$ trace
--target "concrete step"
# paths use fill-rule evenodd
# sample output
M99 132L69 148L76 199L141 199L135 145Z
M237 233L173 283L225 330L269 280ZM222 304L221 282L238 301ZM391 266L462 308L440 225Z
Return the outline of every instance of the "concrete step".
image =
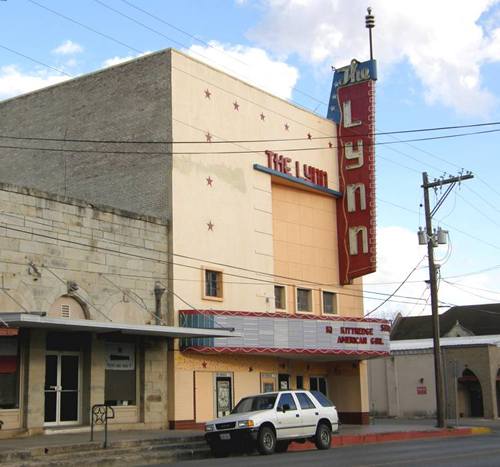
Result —
M106 449L102 449L101 444L89 443L83 445L63 446L53 446L46 452L38 448L34 451L19 451L10 453L0 460L1 465L6 467L35 466L97 465L96 461L103 462L98 465L116 465L113 459L121 459L121 463L126 459L137 456L142 460L146 457L159 458L168 457L172 455L196 459L199 452L204 458L209 450L203 437L189 437L158 440L144 440L120 441L112 444Z
M101 450L90 455L88 452L86 456L72 456L68 454L64 457L59 455L48 458L41 458L2 464L2 467L57 467L94 466L143 466L155 464L172 462L182 460L207 458L211 456L210 450L207 445L202 446L195 446L188 448L162 449L141 450L122 452L116 452L112 450Z

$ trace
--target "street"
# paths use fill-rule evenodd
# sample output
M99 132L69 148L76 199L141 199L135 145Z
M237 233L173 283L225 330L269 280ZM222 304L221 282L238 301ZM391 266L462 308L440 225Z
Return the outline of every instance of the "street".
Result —
M443 439L423 440L344 447L321 451L292 452L270 456L236 456L220 459L207 459L195 461L188 461L162 465L185 467L224 466L244 465L248 467L258 466L297 467L314 464L322 466L349 467L378 467L387 466L396 467L401 466L464 467L468 466L495 467L500 466L500 432L495 432L490 435Z

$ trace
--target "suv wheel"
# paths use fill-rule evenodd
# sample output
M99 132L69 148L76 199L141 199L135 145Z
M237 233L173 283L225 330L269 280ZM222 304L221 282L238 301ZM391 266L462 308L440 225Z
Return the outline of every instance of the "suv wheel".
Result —
M269 455L274 453L276 448L276 437L273 430L269 426L265 426L260 429L258 437L258 449L260 454L265 455Z
M329 449L331 445L331 431L329 427L324 423L320 423L317 428L315 438L315 444L317 449L324 450Z

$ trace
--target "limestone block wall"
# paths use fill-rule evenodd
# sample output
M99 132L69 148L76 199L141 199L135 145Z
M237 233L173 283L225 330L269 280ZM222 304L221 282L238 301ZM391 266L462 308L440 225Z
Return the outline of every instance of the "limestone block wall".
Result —
M125 322L139 324L154 322L154 288L156 280L166 284L167 274L167 224L164 220L88 203L35 190L0 183L0 284L4 290L0 292L0 312L20 312L31 311L48 312L52 304L60 297L68 294L67 282L74 282L78 288L69 295L82 305L89 318L102 321Z

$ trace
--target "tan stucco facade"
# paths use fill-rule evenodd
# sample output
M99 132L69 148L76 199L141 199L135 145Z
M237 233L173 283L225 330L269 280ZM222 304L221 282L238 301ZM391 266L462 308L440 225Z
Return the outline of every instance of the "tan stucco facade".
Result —
M0 127L7 133L22 135L22 122L30 122L24 131L48 138L69 134L89 139L163 142L157 146L135 142L129 146L132 155L123 154L111 144L79 143L79 153L44 152L44 163L32 164L32 153L13 150L4 162L0 180L17 184L0 188L0 201L8 216L0 221L41 235L0 229L0 272L6 293L0 293L0 312L38 311L62 320L70 313L75 319L140 325L157 323L180 327L182 311L231 313L279 315L284 323L290 318L325 323L321 337L332 337L330 318L363 327L362 279L347 286L340 286L337 233L337 202L339 183L336 124L173 50L166 50L49 88L1 103ZM106 378L110 347L98 334L84 333L78 342L81 389L78 424L88 425L90 406L102 402L119 387L135 387L135 398L111 398L116 414L114 428L195 427L218 414L217 395L220 387L230 395L232 405L245 395L268 390L301 387L321 390L333 399L344 422L366 422L368 413L367 374L364 349L353 342L339 351L313 355L291 347L288 354L185 350L180 341L138 337L114 344L135 349L135 379L125 381L122 374L114 374L115 385ZM50 331L19 331L19 407L0 411L6 429L44 430L47 402L39 388L45 384L47 356L61 358L61 345ZM304 176L285 178L269 171L267 150L290 158L290 173L305 173L304 165L327 174L326 187L304 182ZM285 306L277 310L275 303L275 286L285 286ZM154 316L156 287L165 288L160 312ZM299 289L311 298L309 311L299 310ZM207 289L207 270L213 274L216 293ZM331 300L329 314L325 311L324 296ZM378 333L383 324L375 323L371 329Z
M333 292L349 291L344 295L337 294L335 306L340 316L362 317L361 280L348 287L339 286L336 211L336 198L279 179L253 169L255 164L268 166L266 149L285 155L297 161L328 172L328 189L339 190L335 124L177 52L172 52L172 133L174 141L172 179L172 260L175 264L172 268L175 313L189 305L196 309L297 313L297 287L312 288L312 315L322 315L322 290ZM289 374L291 387L296 387L296 376L301 376L307 389L311 377L325 376L329 394L342 412L360 414L368 411L365 363L328 362L282 359L252 355L198 355L178 352L172 357L169 408L171 426L183 427L201 423L217 415L215 382L218 374L231 376L233 404L242 396L263 391L262 375ZM223 299L209 300L203 295L202 268L216 269L224 274ZM274 284L286 286L286 310L275 310ZM210 138L210 144L182 144L194 141L205 143Z

